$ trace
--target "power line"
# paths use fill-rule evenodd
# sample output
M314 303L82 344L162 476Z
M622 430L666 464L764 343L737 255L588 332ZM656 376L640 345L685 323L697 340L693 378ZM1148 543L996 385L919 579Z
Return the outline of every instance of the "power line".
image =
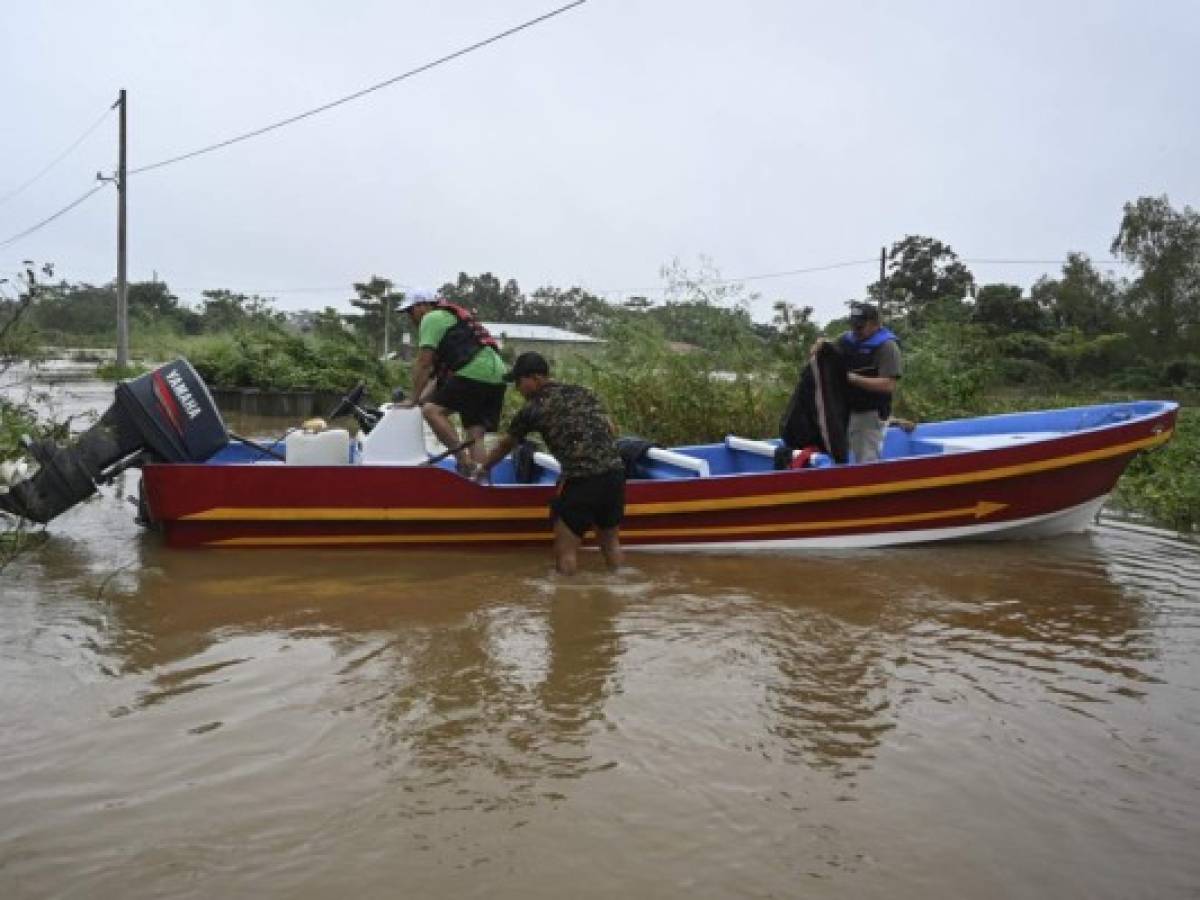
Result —
M750 281L767 280L865 265L878 265L878 257L874 257L776 272L754 274L727 278L713 279L708 283L722 285L734 284ZM958 261L965 264L982 265L993 264L1016 265L1063 265L1066 259L973 258L963 258ZM596 293L605 295L618 294L646 294L656 292L663 293L665 288L658 286L653 288L597 289ZM1120 265L1137 265L1123 260L1115 260L1111 264ZM1095 265L1108 265L1108 262L1099 262Z
M962 258L959 262L980 265L990 264L1019 265L1029 264L1046 265L1057 265L1065 263L1065 259L1018 259L996 258ZM1138 264L1124 260L1115 259L1096 263L1096 265L1136 265ZM1099 254L1083 254L1091 260L1096 258Z
M570 3L428 63L384 81L302 113L238 136L181 155L129 170L128 176L160 168L255 137L329 110L429 70L529 28L583 4L587 0L576 0ZM0 242L0 250L32 234L79 205L103 187L101 184L41 222ZM71 151L107 117L110 108L87 132L35 177L9 194L4 199L13 196L38 179Z
M877 263L877 259L870 259L854 260L781 272L751 275L728 279L722 279L719 283L761 280L784 277L795 275L806 274Z
M587 0L576 0L552 11L389 79L309 110L249 132L176 156L130 170L129 174L134 175L160 168L235 144L286 126L352 101L379 90L422 73L529 28L583 4Z
M266 296L281 294L351 292L355 278L350 278L344 284L277 287L199 287L192 285L169 285L172 291L195 292L226 289L239 293ZM877 257L807 267L777 272L765 273L711 280L715 284L727 284L794 276L878 263ZM964 258L960 262L974 264L1017 264L1058 265L1063 263L1064 259L986 258ZM662 285L650 288L592 289L594 293L602 295L664 293ZM1113 265L1137 265L1123 260L1113 260ZM74 202L76 206L91 193ZM213 279L210 284L220 284L220 279ZM1107 261L1096 265L1108 265Z
M0 250L34 233L81 204L95 194L107 187L109 183L103 183L96 186L69 204L42 221L0 242Z
M67 148L33 176L6 194L0 197L0 205L17 196L30 186L39 180L65 158L101 125L107 118L114 108L111 106L90 126Z

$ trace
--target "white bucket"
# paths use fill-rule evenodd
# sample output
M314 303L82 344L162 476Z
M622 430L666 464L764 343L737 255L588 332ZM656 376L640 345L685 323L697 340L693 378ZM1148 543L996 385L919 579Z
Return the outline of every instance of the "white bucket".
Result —
M323 466L348 464L350 459L350 440L348 431L344 429L330 429L314 433L295 431L287 435L285 442L285 451L286 463L290 465Z

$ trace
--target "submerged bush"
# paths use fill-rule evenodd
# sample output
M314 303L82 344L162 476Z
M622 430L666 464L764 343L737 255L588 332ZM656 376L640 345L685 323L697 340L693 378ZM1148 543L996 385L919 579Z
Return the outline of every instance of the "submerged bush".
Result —
M389 387L389 375L383 363L368 349L351 338L299 336L275 329L237 330L231 334L206 336L188 340L183 351L205 382L215 387L254 387L270 390L307 390L342 391L364 379L373 390L386 394Z
M623 434L635 434L667 445L718 441L731 432L756 438L778 435L778 422L798 372L786 374L783 367L751 346L735 347L720 355L704 351L681 352L671 348L661 334L643 329L630 329L611 335L607 351L598 357L567 359L555 377L585 385L597 393Z
M1196 531L1200 524L1200 409L1181 409L1176 431L1171 441L1159 449L1141 454L1134 459L1119 482L1113 496L1113 503L1117 508L1141 514L1182 532Z

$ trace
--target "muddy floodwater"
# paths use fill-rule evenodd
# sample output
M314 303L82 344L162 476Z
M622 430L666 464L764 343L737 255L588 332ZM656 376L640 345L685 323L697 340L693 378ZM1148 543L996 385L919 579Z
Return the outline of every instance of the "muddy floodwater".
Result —
M551 575L548 552L481 553L172 551L133 524L134 473L52 524L49 537L0 571L0 898L279 897L611 897L1164 898L1200 896L1200 549L1163 532L1104 519L1089 534L1035 543L953 545L840 554L721 556L631 554L629 569L611 577L588 555L574 580ZM72 403L102 403L111 389L75 385ZM241 432L270 433L271 423L236 423Z

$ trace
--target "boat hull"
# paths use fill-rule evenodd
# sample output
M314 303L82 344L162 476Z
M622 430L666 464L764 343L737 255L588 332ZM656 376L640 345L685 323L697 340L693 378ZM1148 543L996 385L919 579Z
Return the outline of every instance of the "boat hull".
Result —
M721 551L862 548L947 540L1043 537L1085 529L1133 456L1170 439L1176 408L1166 404L1161 412L1119 424L1016 445L941 455L909 457L863 465L628 482L622 540L626 547L689 551ZM547 513L554 485L481 486L444 469L414 466L170 465L148 465L143 474L149 520L161 527L170 546L241 548L317 547L445 549L546 545L553 539Z

